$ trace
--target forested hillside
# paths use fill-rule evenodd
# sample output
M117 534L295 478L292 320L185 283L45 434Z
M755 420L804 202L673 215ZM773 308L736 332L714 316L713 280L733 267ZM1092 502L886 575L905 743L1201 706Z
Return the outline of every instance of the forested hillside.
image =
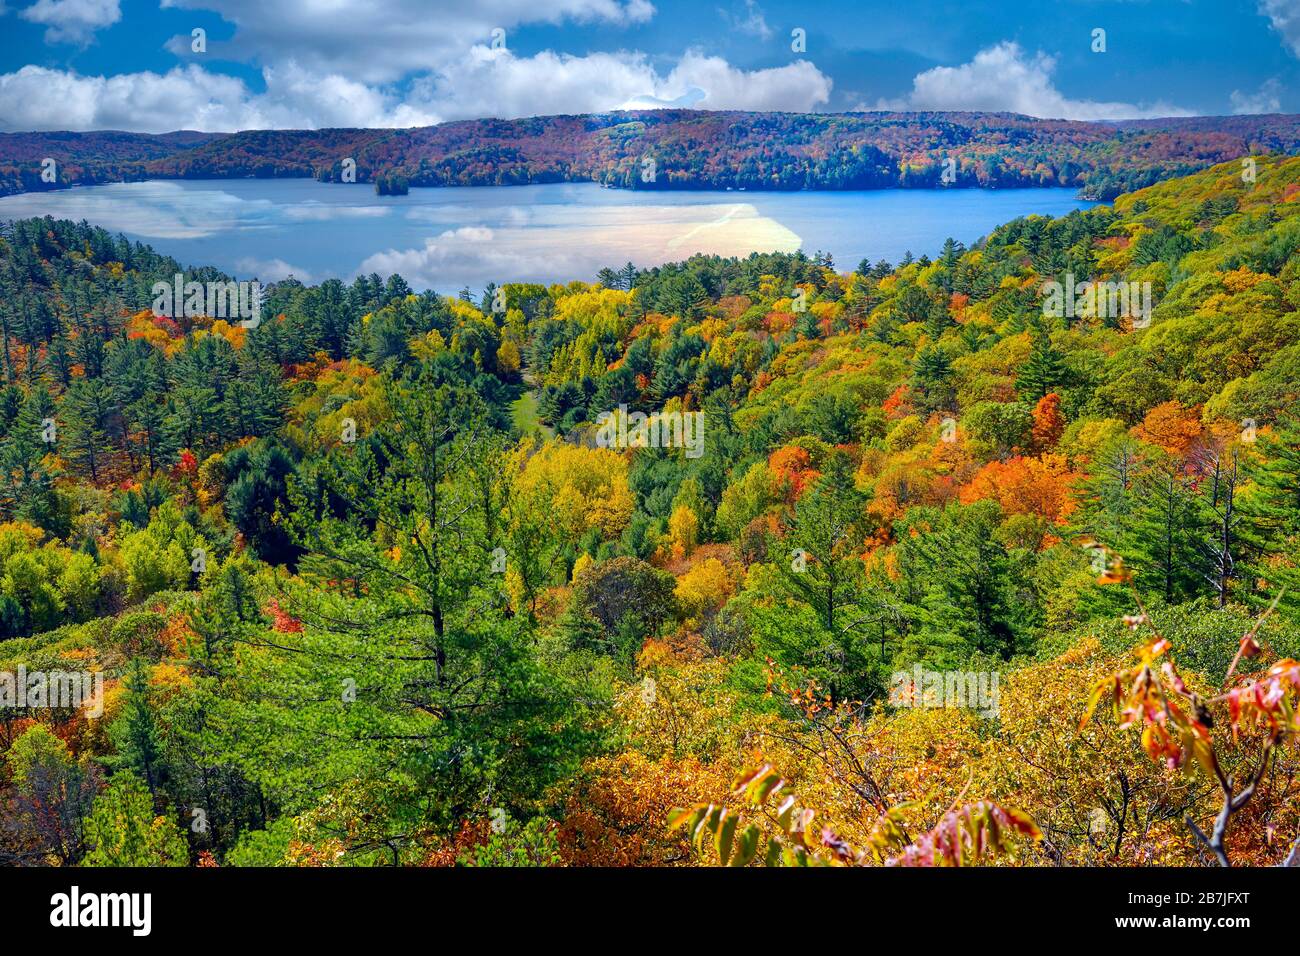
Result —
M0 670L103 672L104 691L89 707L0 707L0 862L30 865L682 865L720 862L971 863L995 854L1021 865L1274 864L1300 837L1295 703L1300 689L1300 159L1260 158L1254 183L1235 161L1060 218L1007 223L970 250L951 240L935 260L846 264L801 254L695 259L646 271L614 263L590 284L496 286L454 299L414 292L399 276L269 286L258 323L155 315L153 287L183 266L97 228L44 218L8 224L0 241ZM1150 317L1045 308L1044 282L1150 282ZM610 447L601 426L639 413L698 414L700 447ZM931 694L933 673L970 675L965 703ZM187 280L222 280L214 270L186 269Z
M142 178L314 177L327 181L409 186L504 185L573 181L636 189L748 189L761 190L1067 186L1103 199L1245 155L1296 152L1300 147L1300 118L1288 115L1205 117L1115 122L1048 120L1006 113L859 113L815 114L672 110L652 110L506 120L484 119L409 129L251 130L234 134L0 133L0 194ZM42 160L48 157L60 164L53 177L42 179Z

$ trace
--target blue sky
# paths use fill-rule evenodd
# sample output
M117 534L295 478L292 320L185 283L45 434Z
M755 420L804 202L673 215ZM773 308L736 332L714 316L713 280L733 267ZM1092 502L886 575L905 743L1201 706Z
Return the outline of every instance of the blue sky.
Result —
M1046 2L931 0L800 3L776 0L252 0L0 0L0 129L226 130L269 127L408 126L489 115L508 117L672 104L718 109L840 110L855 109L1004 109L1041 116L1098 119L1170 115L1300 111L1300 0L1053 0ZM205 32L206 50L193 52L192 32ZM1105 30L1105 52L1092 51L1096 29ZM794 30L805 31L803 50L792 49Z

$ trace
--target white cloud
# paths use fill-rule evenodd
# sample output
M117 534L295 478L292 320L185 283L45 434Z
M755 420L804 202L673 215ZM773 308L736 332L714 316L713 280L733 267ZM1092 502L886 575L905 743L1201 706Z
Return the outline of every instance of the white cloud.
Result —
M230 103L238 108L247 93L241 80L212 74L195 67L174 69L166 74L145 72L104 77L84 77L72 72L27 65L16 72L0 75L0 114L6 127L15 130L86 129L122 129L151 132L182 128L206 130L244 126L248 117L231 112Z
M1268 79L1255 93L1243 93L1234 89L1230 95L1233 114L1255 114L1276 113L1281 111L1280 95L1281 87L1277 79Z
M699 87L707 93L698 108L717 109L807 111L823 105L829 100L833 81L809 61L802 60L780 67L749 71L733 68L723 58L688 52L674 69L663 85L670 92L683 87Z
M367 84L391 83L411 73L436 72L442 65L455 61L473 44L489 44L494 29L505 30L505 47L512 47L512 30L525 24L602 23L625 26L646 22L656 12L650 0L476 0L471 4L460 0L295 0L286 3L263 0L163 0L162 7L214 10L237 27L232 40L210 41L205 56L274 65L292 57L307 72L318 75L340 74ZM190 38L187 31L171 49L189 55Z
M1296 56L1300 56L1300 0L1259 0L1258 10L1260 14L1268 17L1272 26L1282 37L1285 43Z
M256 110L272 119L271 125L278 127L403 127L429 125L439 120L435 114L404 103L395 94L336 74L316 75L291 61L283 65L263 69L266 92L248 100Z
M645 22L656 13L651 0L483 0L470 5L457 0L297 0L293 3L269 3L264 0L161 0L164 8L216 10L235 27L232 40L209 40L206 54L192 54L188 31L167 44L186 63L163 73L147 71L101 76L31 65L0 76L0 130L103 129L161 132L182 128L216 132L263 128L406 127L490 116L503 118L658 107L805 111L826 105L833 82L807 60L768 69L742 70L720 58L689 49L668 65L635 51L593 52L582 55L546 50L524 57L511 46L515 29L526 24L600 23L625 26ZM92 36L94 28L119 20L118 0L40 0L22 14L66 35ZM226 59L259 65L264 89L254 89L241 78L213 71L210 64ZM744 0L743 29L761 35L769 29L755 0ZM505 46L494 47L490 39L497 28L505 31Z
M1072 99L1065 96L1052 83L1055 59L1039 51L1031 57L1015 42L1005 41L978 52L971 62L955 67L936 67L914 76L912 91L900 100L881 100L878 109L917 110L1007 111L1036 117L1087 120L1109 120L1150 117L1191 115L1189 111L1160 102L1147 105Z
M119 21L121 17L119 0L38 0L33 5L19 11L19 16L28 21L46 26L45 43L88 43L96 31ZM0 2L0 13L4 5Z
M403 95L391 87L367 84L335 74L316 74L293 61L263 68L266 91L254 93L241 79L212 72L192 63L164 73L144 72L95 77L30 65L0 78L0 126L10 130L107 129L159 132L181 129L216 131L269 128L400 127L429 125L452 119L522 116L606 111L630 105L657 106L687 103L704 109L809 110L827 102L832 81L805 60L773 69L746 71L730 66L725 60L688 51L667 75L660 74L642 53L594 54L580 58L546 51L521 59L507 50L477 46L439 73L417 78Z
M264 70L267 92L254 95L242 80L190 65L159 74L150 71L94 77L29 65L0 77L0 123L10 130L90 129L119 129L154 133L182 129L209 131L272 128L307 128L333 126L419 126L436 121L434 116L406 107L390 94L337 76L311 76L292 63Z
M827 103L833 82L806 60L776 68L748 71L733 67L723 59L688 50L667 75L660 74L641 53L596 53L579 57L546 51L523 59L508 52L481 46L439 75L417 84L407 102L447 119L493 116L506 118L564 113L600 112L612 109L688 105L697 109L810 110Z

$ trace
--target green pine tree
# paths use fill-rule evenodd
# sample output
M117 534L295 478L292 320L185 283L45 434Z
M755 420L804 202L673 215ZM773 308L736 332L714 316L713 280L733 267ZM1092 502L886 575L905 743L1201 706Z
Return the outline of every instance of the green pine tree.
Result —
M115 740L117 753L111 764L116 768L132 771L143 781L156 806L167 775L162 745L155 717L155 704L143 658L135 657L131 662L125 678L126 698L122 715L113 725L111 734Z
M1241 504L1244 521L1243 534L1251 551L1246 562L1246 576L1251 584L1247 594L1262 602L1271 602L1279 591L1285 590L1281 603L1284 610L1300 614L1300 416L1288 412L1280 417L1273 432L1260 438L1256 455L1248 467L1248 475L1254 485Z
M1021 368L1015 385L1022 400L1033 402L1066 383L1067 371L1062 354L1053 347L1047 333L1040 330L1034 335L1030 354Z

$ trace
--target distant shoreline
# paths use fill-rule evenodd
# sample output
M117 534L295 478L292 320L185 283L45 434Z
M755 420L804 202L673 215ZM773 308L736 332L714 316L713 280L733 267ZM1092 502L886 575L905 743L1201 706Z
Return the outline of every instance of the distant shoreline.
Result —
M457 183L410 184L409 189L490 188L553 185L589 185L626 192L655 193L729 192L739 193L802 193L901 192L986 191L1004 191L1010 189L1060 189L1058 184L1031 184L1007 186L983 185L976 182L947 185L918 184L857 187L806 186L789 188L773 187L734 187L709 184L667 185L644 189L583 179L570 179L557 181L461 184ZM0 197L65 192L82 188L152 182L210 182L300 180L314 180L326 185L370 187L367 191L373 192L374 182L340 183L321 179L305 174L285 174L274 176L178 176L152 175L127 179L83 181L55 185L49 188L0 191ZM1080 189L1075 196L1077 200L1089 202L1107 202Z
M1269 115L1179 118L1111 123L1039 119L1007 113L882 113L810 114L675 110L651 110L509 120L476 120L405 129L255 130L228 134L92 132L0 133L0 195L142 180L314 178L323 182L376 183L381 194L398 194L412 187L507 185L582 182L638 191L725 190L763 192L1062 187L1079 190L1079 199L1102 201L1214 165L1253 156L1300 153L1300 115Z

